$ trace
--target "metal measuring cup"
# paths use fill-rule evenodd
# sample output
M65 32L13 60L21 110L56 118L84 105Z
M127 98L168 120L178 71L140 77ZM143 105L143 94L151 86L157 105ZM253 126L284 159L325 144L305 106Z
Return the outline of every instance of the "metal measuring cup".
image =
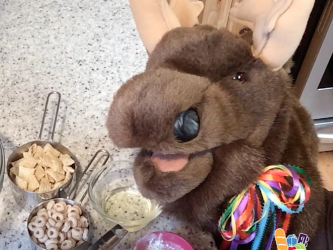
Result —
M29 231L28 226L34 216L37 215L38 211L44 208L46 208L48 203L52 200L54 200L56 203L62 201L69 205L77 205L82 211L82 216L85 216L88 220L88 241L83 242L82 244L77 246L73 248L70 249L73 250L87 250L91 239L92 233L93 228L91 224L91 218L89 214L86 210L86 209L82 207L82 202L86 196L87 192L87 189L82 196L79 202L74 201L73 199L67 198L57 198L42 202L33 209L30 213L28 218L27 223L26 229L28 233L32 250L45 250L47 249L40 246L33 241L31 232ZM98 150L92 158L76 183L71 189L68 193L68 196L71 196L73 191L77 188L82 178L90 167L94 161L98 154L102 153L103 152L106 156L106 158L103 163L102 166L104 166L109 159L110 157L109 151L102 149Z
M3 185L4 178L5 166L5 155L3 146L1 140L0 142L0 192L1 194L1 190Z
M16 149L9 157L7 163L7 174L10 181L10 186L14 197L18 205L24 209L30 211L40 203L43 201L48 200L54 198L68 198L68 191L72 189L75 185L76 179L77 174L78 176L78 169L80 168L80 164L76 157L64 146L59 143L54 142L54 136L57 119L60 105L61 97L61 93L54 91L48 94L46 102L39 135L38 140L29 142ZM16 185L14 180L15 176L10 173L10 168L12 167L12 163L22 158L23 158L23 153L28 151L30 147L34 144L44 147L48 143L52 145L58 151L63 154L67 154L74 160L74 164L71 166L74 170L69 181L62 186L57 189L48 192L42 193L38 193L25 190L20 188ZM50 140L42 141L42 137L46 114L49 101L51 95L58 95L58 100ZM71 192L72 196L75 193Z

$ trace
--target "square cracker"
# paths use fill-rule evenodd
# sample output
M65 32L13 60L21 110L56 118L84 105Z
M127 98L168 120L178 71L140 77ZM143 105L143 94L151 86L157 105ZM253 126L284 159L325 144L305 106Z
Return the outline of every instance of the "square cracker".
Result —
M47 169L46 172L47 173L57 182L59 182L63 180L64 180L65 176L66 175L61 174L56 172L51 169Z
M42 166L38 164L36 168L35 169L35 175L38 181L39 181L45 176L45 172Z
M31 152L33 156L36 160L40 160L42 157L43 159L43 157L45 153L44 154L44 149L40 146L38 146L36 145L35 149L32 151Z
M54 184L56 181L52 178L52 176L49 175L48 173L46 172L46 175L50 183ZM45 170L46 171L46 170Z
M43 177L40 181L40 184L38 192L40 193L44 193L52 190L52 184L50 183L48 178L47 177Z
M10 173L14 175L14 176L18 176L19 174L19 165L17 164L12 163L12 167L10 169Z
M55 156L50 153L43 153L43 154L39 159L38 163L44 167L48 168L52 168L53 166L53 159Z
M62 163L59 159L60 158L53 158L52 161L52 167L51 169L56 172L62 174L64 174L63 164Z
M36 177L34 176L36 175L31 175L31 177L27 180L28 184L28 191L34 192L32 191L35 191L38 187L39 189L39 183Z
M30 176L34 176L35 170L36 169L31 168L27 168L20 165L19 166L19 171L18 176L23 179L29 182L29 179L33 178Z
M62 162L64 166L72 166L70 165L74 164L74 160L67 154L61 154L59 158Z
M28 188L28 182L18 176L16 176L15 181L16 185L20 188L24 190L27 190Z
M50 153L58 158L59 157L61 153L57 150L50 144L49 143L45 145L44 148L44 152L46 153Z
M28 152L24 152L23 155L23 157L21 161L20 160L20 165L21 165L27 168L34 168L37 164L38 163L36 159L31 155L32 154Z

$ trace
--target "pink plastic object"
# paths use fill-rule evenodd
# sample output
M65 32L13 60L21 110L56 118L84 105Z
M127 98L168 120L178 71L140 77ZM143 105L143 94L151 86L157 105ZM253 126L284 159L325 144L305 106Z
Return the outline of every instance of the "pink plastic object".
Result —
M151 233L146 235L136 242L136 244L133 250L194 250L194 248L184 239L176 234L169 232L153 232Z

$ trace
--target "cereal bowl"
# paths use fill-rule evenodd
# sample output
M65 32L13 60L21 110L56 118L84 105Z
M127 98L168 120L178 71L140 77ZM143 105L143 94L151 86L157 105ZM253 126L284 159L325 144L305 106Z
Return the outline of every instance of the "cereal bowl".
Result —
M137 231L143 228L151 221L160 215L162 208L156 201L144 198L140 193L135 182L132 170L132 162L128 161L113 161L94 174L91 179L88 189L89 198L95 210L105 218L112 222L121 226L129 232Z
M4 149L2 144L0 140L0 194L1 192L1 191L3 184L5 168L5 158Z
M68 191L75 196L75 190L72 190L75 185L77 173L80 165L75 156L64 146L59 143L53 141L58 114L61 98L60 93L55 91L48 94L46 102L39 135L39 139L35 141L29 142L18 148L11 154L7 162L7 173L10 183L12 193L18 205L26 210L30 211L40 203L46 200L54 198L68 198ZM50 140L42 140L45 119L50 97L52 95L56 95L58 98L57 106L53 122ZM63 159L59 159L63 156Z
M71 188L75 185L77 177L78 171L79 163L75 156L65 147L58 143L50 141L34 141L27 143L18 148L9 156L6 167L7 171L7 175L10 181L11 190L15 200L19 206L29 211L30 211L40 203L49 199L62 197L63 198L67 198L67 194ZM49 143L51 146L62 154L69 155L74 162L71 166L73 172L67 182L53 190L46 192L37 192L26 190L18 186L15 180L15 176L10 169L13 167L12 163L16 162L21 159L23 159L23 153L27 152L32 145L36 145L41 147L45 147Z
M60 249L83 250L88 249L92 233L91 218L85 209L78 203L72 200L60 198L57 198L50 201L44 201L32 210L28 218L26 228L29 235L31 247L32 250L44 250L48 249L55 250ZM82 212L79 219L75 219L76 214L69 216L72 213L69 207L67 207L67 212L58 212L64 215L64 218L55 219L57 218L56 212L51 213L52 208L48 209L49 202L54 202L53 209L56 204L61 204L65 203L68 206L72 206L81 210ZM35 231L33 231L33 223L43 223L40 228L35 226ZM55 225L51 225L49 221L54 218ZM76 220L76 227L73 226L72 220ZM74 236L74 231L78 234ZM80 220L80 226L77 224ZM56 238L49 238L49 236L54 237ZM69 231L71 235L68 237ZM85 225L81 221L84 221ZM45 219L40 219L41 217Z

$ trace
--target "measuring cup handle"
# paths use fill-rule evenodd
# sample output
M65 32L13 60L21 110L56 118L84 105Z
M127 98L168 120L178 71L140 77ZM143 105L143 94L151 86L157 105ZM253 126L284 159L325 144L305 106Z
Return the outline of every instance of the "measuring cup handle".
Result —
M49 101L51 95L56 94L58 97L57 107L53 123L53 126L51 136L51 141L55 140L54 139L54 136L57 119L60 105L61 98L61 94L59 92L53 91L48 94L47 99L45 105L44 113L43 115L42 122L39 135L39 140L41 140L45 121L46 113L47 113L47 109Z
M110 157L110 155L108 151L104 149L99 149L94 155L88 164L85 168L82 174L78 180L77 180L75 184L70 190L67 195L67 197L70 197L72 193L77 187L82 178L90 167L94 161L98 154L103 153L107 156L102 165L103 167L109 159ZM81 202L85 197L87 193L87 191L86 191L81 198Z
M128 232L128 231L123 228L119 225L117 225L114 227L105 234L92 245L88 250L104 250L108 249L109 250L113 249Z

